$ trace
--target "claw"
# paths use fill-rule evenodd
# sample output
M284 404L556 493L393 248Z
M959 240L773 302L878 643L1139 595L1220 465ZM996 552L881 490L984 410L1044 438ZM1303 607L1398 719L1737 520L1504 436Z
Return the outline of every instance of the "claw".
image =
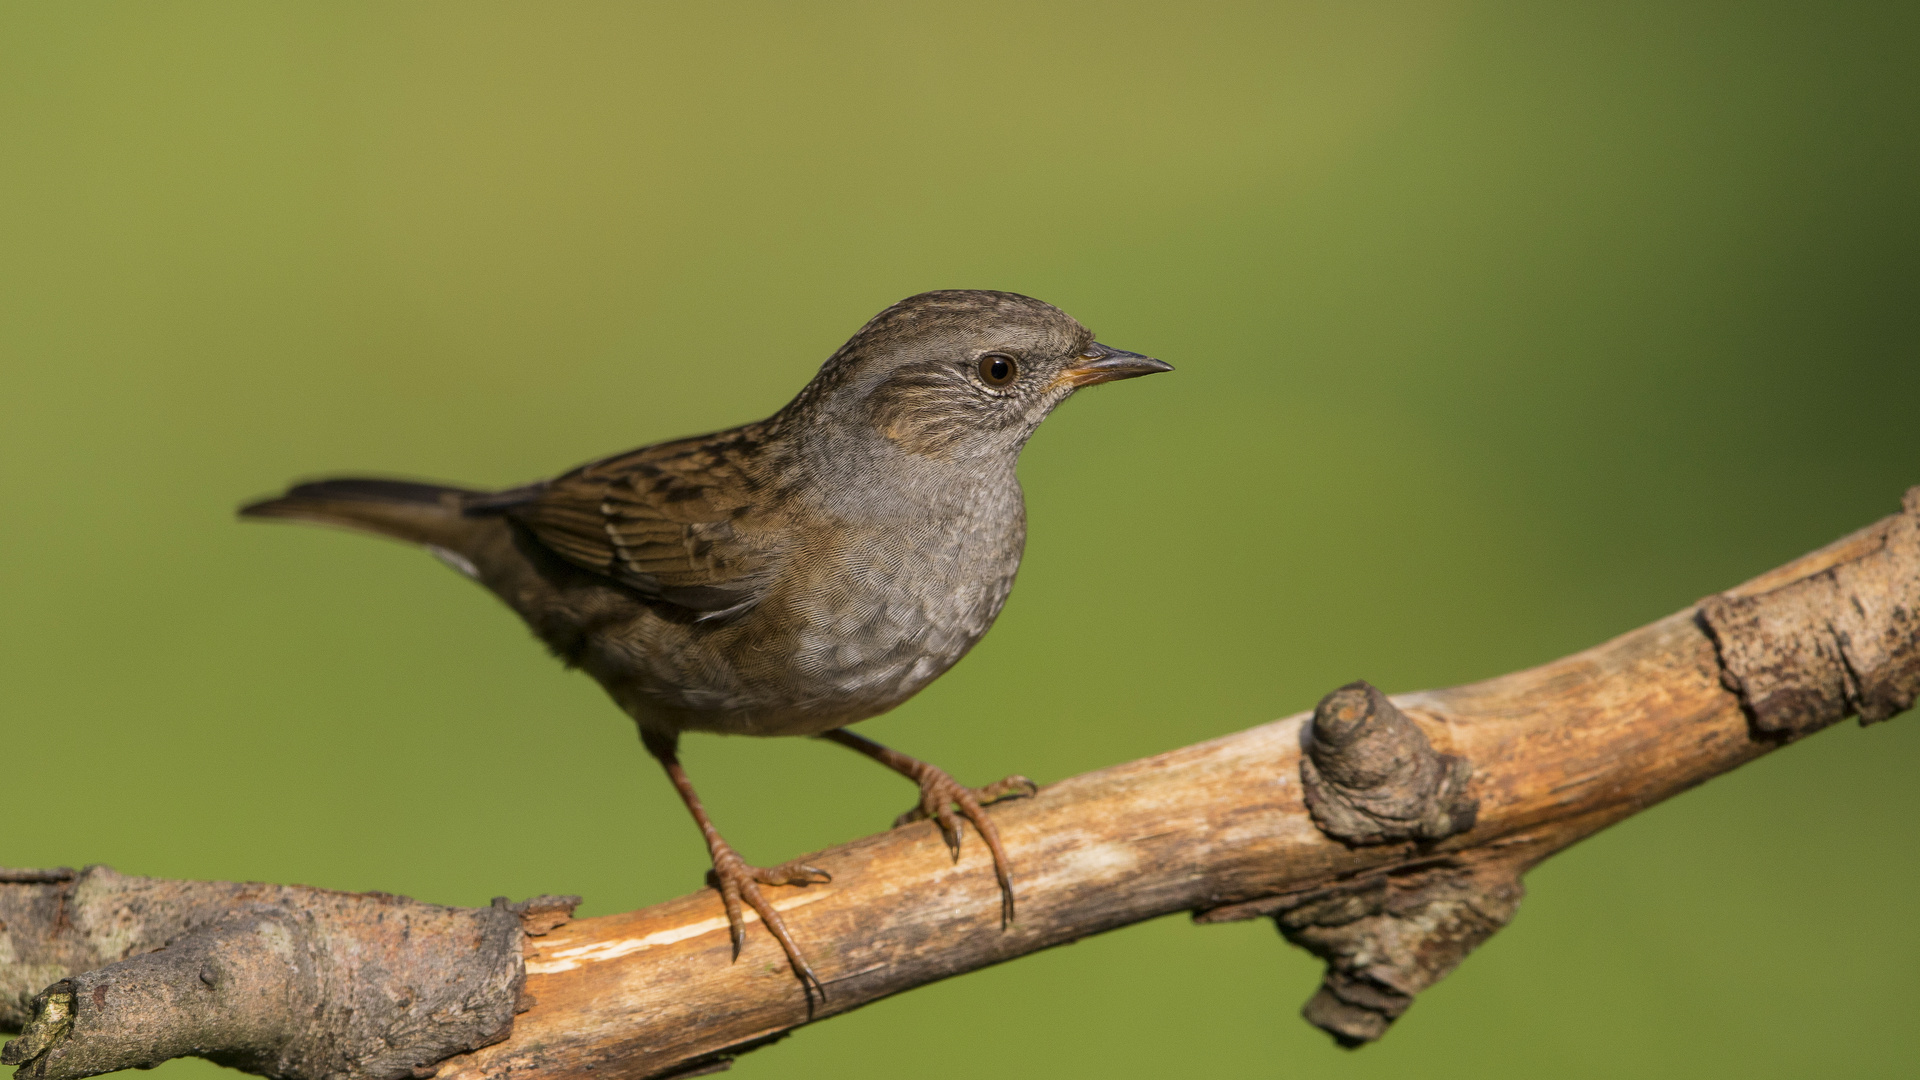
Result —
M942 802L936 809L936 821L951 855L952 861L957 864L960 858L962 838L958 818L949 805Z
M791 862L769 869L749 866L735 854L728 850L716 856L714 866L707 874L708 884L720 893L728 918L733 961L737 962L745 943L745 923L742 902L753 909L783 949L795 977L801 982L811 1015L817 997L823 1003L827 997L824 985L807 962L781 917L758 887L762 884L787 885L821 884L832 880L828 872L804 863Z
M985 805L1010 799L1028 797L1037 793L1038 785L1024 776L1011 776L979 789L967 789L941 770L919 763L922 770L917 777L922 788L920 805L897 818L894 827L931 818L938 827L954 861L959 862L962 836L959 821L962 816L972 823L989 847L1002 900L1002 928L1010 926L1014 918L1014 899L1009 862L995 826L984 810Z
M1038 794L1039 785L1028 777L1016 774L1002 779L975 791L976 798L983 806L1014 799L1032 797Z
M764 884L774 884L799 886L832 882L831 874L819 868L795 861L767 870L755 870L755 879Z
M975 799L982 806L992 805L1003 801L1036 796L1040 785L1023 775L1012 775L972 791ZM894 820L892 827L896 827L927 819L933 814L927 805L927 790L923 788L923 803L903 813Z
M744 947L745 936L744 929L744 915L741 909L740 898L735 890L728 890L723 895L729 921L731 948L731 962L737 962Z
M832 876L823 870L794 860L769 870L748 866L722 837L710 820L676 754L676 736L641 727L641 736L646 749L661 763L706 840L713 863L706 882L720 893L728 920L733 962L737 962L745 944L745 923L742 900L754 908L782 948L805 993L809 1020L813 1016L816 992L823 1003L826 998L825 986L806 962L780 916L759 890L759 884L805 885L829 882Z
M807 996L809 1012L813 1009L815 994L823 1003L827 997L824 985L804 958L781 917L760 891L756 882L751 877L742 884L741 894L759 915L762 921L780 944L789 961L792 972L800 981Z
M996 828L982 807L1001 800L1037 795L1038 785L1024 776L1011 776L977 790L965 788L944 771L841 728L819 736L856 751L915 781L922 791L918 806L894 820L895 827L933 817L956 863L959 859L961 839L957 816L964 816L973 824L991 852L1002 901L1002 930L1008 928L1014 920L1014 899L1009 862Z

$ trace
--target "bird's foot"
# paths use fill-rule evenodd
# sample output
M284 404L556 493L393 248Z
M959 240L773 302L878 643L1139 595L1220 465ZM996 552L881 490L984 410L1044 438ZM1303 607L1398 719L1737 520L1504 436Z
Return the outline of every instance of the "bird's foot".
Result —
M937 767L920 762L914 776L921 788L920 804L895 820L894 827L931 818L936 822L955 862L959 861L961 845L960 817L964 817L974 825L991 852L1002 899L1002 926L1010 925L1014 917L1014 901L1009 862L995 826L983 807L1001 801L1034 796L1039 786L1024 776L1014 775L977 789L965 787Z
M830 882L831 875L820 869L794 860L772 868L751 867L730 847L722 845L714 851L714 864L707 876L708 884L720 892L729 922L733 957L737 962L745 941L744 904L754 910L785 952L793 972L808 996L810 1011L814 993L824 1002L826 995L824 986L805 959L780 915L760 889L760 885L807 885Z

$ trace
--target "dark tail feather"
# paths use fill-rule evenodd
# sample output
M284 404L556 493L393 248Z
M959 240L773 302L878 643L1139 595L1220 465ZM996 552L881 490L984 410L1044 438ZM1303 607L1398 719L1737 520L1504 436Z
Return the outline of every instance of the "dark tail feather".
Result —
M238 513L243 517L299 520L370 532L395 539L461 551L473 525L464 514L465 503L481 493L455 487L403 481L362 478L341 478L299 484L280 497L243 506Z

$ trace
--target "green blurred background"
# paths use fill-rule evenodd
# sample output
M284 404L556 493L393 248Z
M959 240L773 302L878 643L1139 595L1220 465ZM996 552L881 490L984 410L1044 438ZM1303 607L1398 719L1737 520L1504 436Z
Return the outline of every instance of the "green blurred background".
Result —
M343 533L235 523L232 507L301 475L364 470L505 486L630 446L766 415L876 309L928 287L1010 288L1060 303L1114 344L1169 359L1177 374L1085 394L1047 424L1023 460L1033 533L1020 586L996 630L952 675L866 731L977 783L1017 770L1048 781L1288 715L1356 676L1395 691L1462 683L1545 661L1654 619L1892 511L1920 466L1920 6L1909 3L847 4L12 4L0 10L0 671L9 816L0 865L111 864L126 872L389 890L452 904L571 890L602 914L689 892L706 866L697 835L625 721L588 679L561 671L495 601L416 551ZM1839 727L1595 837L1533 873L1521 915L1373 1047L1347 1054L1295 1017L1318 971L1263 923L1201 928L1171 917L911 993L816 1027L738 1064L740 1077L1585 1076L1909 1076L1919 1055L1920 719L1873 728ZM722 825L750 859L777 860L882 828L912 791L868 762L819 743L694 738L687 757ZM168 1063L168 1080L210 1078L213 1065Z

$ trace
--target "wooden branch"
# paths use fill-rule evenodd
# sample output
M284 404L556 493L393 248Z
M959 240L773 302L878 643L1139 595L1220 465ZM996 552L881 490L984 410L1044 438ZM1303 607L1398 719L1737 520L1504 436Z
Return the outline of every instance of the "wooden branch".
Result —
M520 999L527 931L543 932L579 902L577 897L546 897L484 909L449 908L380 893L350 894L306 887L162 880L120 875L102 866L84 870L0 872L0 1024L25 1030L0 1053L0 1063L19 1066L17 1080L69 1080L194 1054L259 1075L295 1078L399 1077L508 1036Z
M1348 1046L1377 1038L1413 999L1510 919L1522 894L1520 875L1549 855L1614 822L1850 714L1877 722L1911 706L1920 687L1920 487L1894 516L1726 593L1580 654L1486 683L1388 698L1362 683L1331 693L1314 713L1064 781L993 810L1015 865L1020 917L1003 931L991 868L976 841L952 864L934 826L922 821L805 858L833 872L832 884L769 890L827 986L827 1000L812 1009L775 943L754 928L738 963L730 963L725 915L711 890L631 913L573 921L525 944L525 988L530 1004L506 1039L444 1060L439 1080L681 1077L712 1069L803 1024L939 979L1170 912L1192 910L1201 923L1272 916L1285 936L1328 960L1327 979L1304 1013ZM89 1003L85 995L71 999L78 1031Z

